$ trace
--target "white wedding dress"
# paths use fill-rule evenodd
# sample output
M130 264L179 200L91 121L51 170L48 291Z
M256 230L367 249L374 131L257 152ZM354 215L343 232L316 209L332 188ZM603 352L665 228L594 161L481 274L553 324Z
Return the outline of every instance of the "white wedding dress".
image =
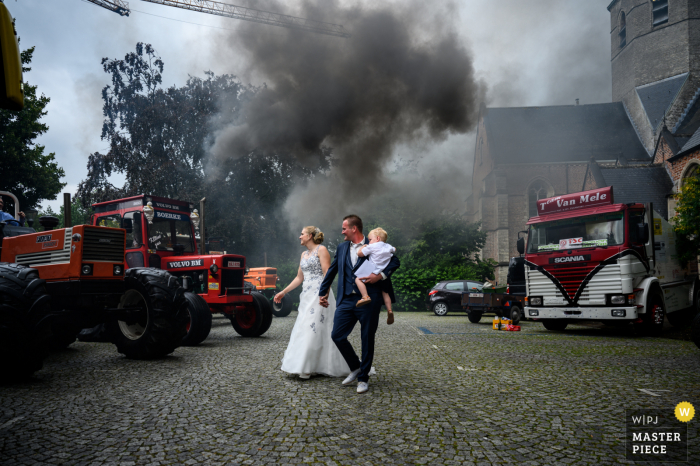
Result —
M326 309L319 304L319 290L324 277L318 253L318 248L312 252L306 254L301 258L300 266L304 277L297 318L291 333L290 340L282 361L281 370L291 374L315 374L336 377L347 376L350 372L349 367L331 338L334 317L336 306L335 299L331 290L328 299L329 305Z

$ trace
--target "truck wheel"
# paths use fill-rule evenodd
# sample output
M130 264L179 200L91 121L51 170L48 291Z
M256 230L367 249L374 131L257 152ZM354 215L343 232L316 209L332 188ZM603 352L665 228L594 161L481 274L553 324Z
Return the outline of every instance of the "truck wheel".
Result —
M482 317L483 313L478 311L472 311L468 313L468 318L471 323L479 323Z
M256 337L260 335L260 330L263 324L266 307L253 295L253 302L241 310L236 310L230 317L232 326L237 333L244 337Z
M252 293L254 300L257 298L263 310L263 321L261 326L258 332L258 336L263 334L270 328L273 318L273 309L272 302L266 297L262 294L257 292Z
M554 320L544 319L541 321L545 329L552 331L563 331L568 326L568 322L560 320Z
M510 317L513 325L518 325L522 317L522 312L521 308L517 305L512 305L510 309Z
M273 315L276 317L286 317L291 313L292 309L292 302L291 298L287 295L282 298L281 303L276 303L272 300L271 302L273 309Z
M197 346L207 338L211 330L212 322L212 314L207 303L202 297L197 294L185 291L184 296L187 301L187 322L186 329L187 333L180 344L183 346Z
M440 301L433 304L432 309L435 315L438 316L443 316L447 315L448 311L447 303Z
M109 333L119 352L131 359L150 359L163 357L173 352L181 343L186 333L186 311L187 301L177 279L166 271L149 268L133 268L126 271L125 282L126 290L119 304L120 308L140 306L145 310L129 321L113 320L107 323Z
M691 340L695 343L698 348L700 348L700 315L699 315L697 316L696 316L692 323L691 330Z
M36 269L16 264L0 263L0 359L2 366L0 373L0 380L9 381L26 378L42 368L44 358L48 355L48 346L51 335L49 321L51 312L50 297L46 292L45 281L40 278Z
M642 322L638 324L635 324L637 330L641 335L653 337L657 337L661 335L663 331L664 318L666 314L663 304L663 300L658 291L651 292L647 298L646 313L642 315Z

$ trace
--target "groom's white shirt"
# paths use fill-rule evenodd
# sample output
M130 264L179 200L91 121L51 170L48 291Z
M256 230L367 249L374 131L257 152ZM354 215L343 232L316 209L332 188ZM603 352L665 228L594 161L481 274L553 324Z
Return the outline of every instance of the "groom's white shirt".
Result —
M359 248L363 245L365 241L365 237L363 235L363 237L359 243L355 243L351 242L350 247L350 258L353 266L354 268L359 258L358 253Z

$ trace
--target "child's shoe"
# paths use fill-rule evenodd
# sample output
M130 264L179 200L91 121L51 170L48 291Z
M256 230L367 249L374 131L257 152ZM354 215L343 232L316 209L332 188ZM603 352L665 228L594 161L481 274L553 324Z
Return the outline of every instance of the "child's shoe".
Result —
M368 296L364 296L357 302L356 307L360 307L364 306L368 304L372 301L370 297Z
M389 310L387 311L388 313L387 324L390 325L394 323L394 316L393 311Z

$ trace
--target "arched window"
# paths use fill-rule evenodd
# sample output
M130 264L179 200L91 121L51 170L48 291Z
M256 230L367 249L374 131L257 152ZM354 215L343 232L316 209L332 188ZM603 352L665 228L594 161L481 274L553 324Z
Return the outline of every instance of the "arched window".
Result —
M529 217L533 217L538 215L537 208L537 201L551 196L553 193L547 183L543 180L536 180L529 186L527 195L528 199L528 209Z
M669 17L668 4L668 0L652 0L652 12L653 26L661 25L668 22Z
M623 48L626 44L626 17L624 12L621 12L620 15L619 28L620 48Z
M687 179L700 176L700 166L696 163L691 163L686 169L685 174L684 174L682 179L682 183L684 183Z

